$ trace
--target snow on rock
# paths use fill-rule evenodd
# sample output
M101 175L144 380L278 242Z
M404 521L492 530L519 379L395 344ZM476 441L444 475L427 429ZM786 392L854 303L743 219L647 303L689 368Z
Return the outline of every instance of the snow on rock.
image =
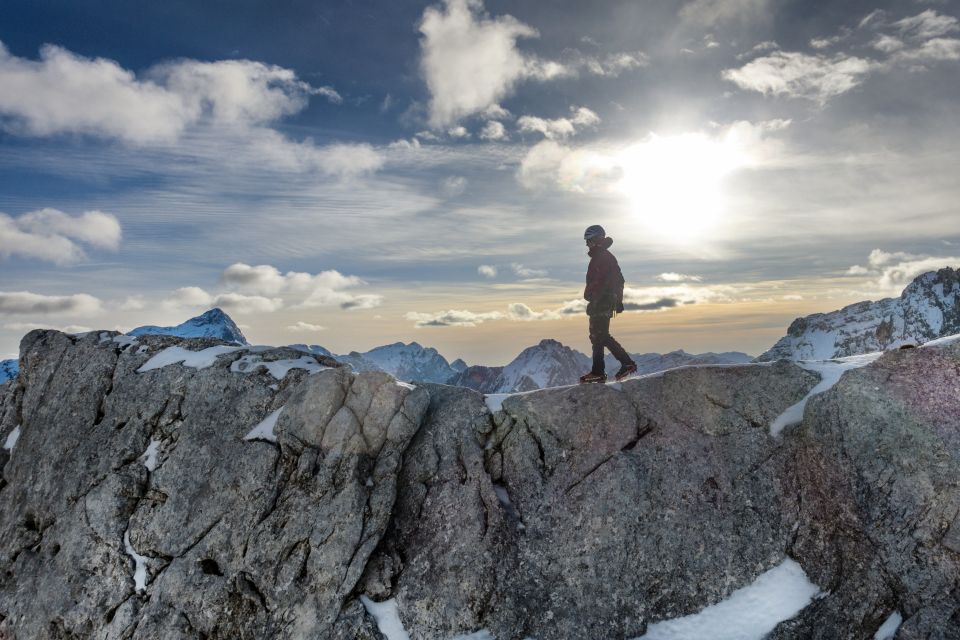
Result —
M803 397L800 401L789 407L770 424L770 434L777 437L786 427L798 424L802 421L804 411L809 399L832 388L840 379L845 371L862 367L872 363L881 356L882 351L821 362L798 362L799 366L817 373L821 376L820 382Z
M894 639L903 619L899 611L894 611L886 620L877 631L874 636L874 640L892 640Z
M139 459L143 461L144 466L151 472L155 471L157 464L157 457L159 449L160 441L152 438L147 448Z
M200 369L212 366L220 355L233 352L243 348L238 346L220 345L206 348L200 351L193 351L177 346L171 346L161 351L136 370L140 373L174 364L181 364L185 366Z
M490 632L485 629L465 635L458 635L450 640L495 640L494 636ZM528 638L527 640L533 640Z
M808 578L799 564L791 559L785 559L781 564L758 577L753 583L734 592L726 600L706 608L696 614L648 625L647 633L638 640L687 640L705 638L713 640L761 640L780 622L790 619L810 603L820 590Z
M330 368L322 365L313 356L305 356L295 359L287 359L271 361L265 361L255 353L246 355L231 363L230 370L235 373L252 373L261 368L266 368L275 379L282 380L291 369L303 369L311 373L315 373Z
M362 603L366 609L374 618L381 633L389 640L410 640L410 636L404 628L399 616L397 604L395 599L390 599L378 603L373 601L365 595L361 595L360 598Z
M21 426L17 425L14 430L9 433L4 443L3 448L8 451L12 451L16 444L20 436L21 430Z
M147 562L148 558L137 553L130 542L129 537L129 528L124 534L124 544L126 552L133 560L135 565L133 578L136 591L141 593L146 591L147 569Z
M259 423L248 433L244 436L244 440L263 440L271 442L276 442L277 438L274 430L279 417L284 408L282 407L271 413Z
M960 341L960 334L954 334L935 339L922 344L921 347L940 346L951 344L955 342Z
M122 349L139 344L137 338L129 335L117 335L113 336L108 332L101 332L99 335L99 343L113 342L121 346Z
M822 360L896 348L905 344L917 345L943 336L960 333L960 270L945 268L918 276L906 287L898 298L859 302L829 313L817 313L794 320L783 337L769 350L760 356L758 360L775 360L781 358L796 360Z

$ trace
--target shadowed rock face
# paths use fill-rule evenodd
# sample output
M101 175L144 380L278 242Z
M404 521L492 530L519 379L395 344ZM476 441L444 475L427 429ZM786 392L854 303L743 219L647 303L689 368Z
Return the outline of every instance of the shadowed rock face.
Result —
M0 440L20 426L20 441L0 458L0 631L17 638L298 638L371 639L381 637L357 597L394 598L411 638L441 640L486 628L499 640L637 637L653 622L693 613L728 596L789 555L829 594L777 629L776 638L870 638L892 610L903 612L902 638L957 638L960 513L960 345L888 354L867 368L846 373L837 387L811 400L803 424L774 439L768 424L817 384L818 376L791 363L683 368L613 386L559 388L511 397L492 415L478 393L443 385L401 386L385 373L353 373L320 356L317 374L294 368L278 381L264 367L234 373L230 363L250 354L233 350L201 370L177 364L141 373L136 370L165 347L176 345L195 351L220 343L148 335L133 345L92 334L80 338L39 330L23 339L21 376L0 387ZM255 426L282 407L273 430L277 442L244 439ZM145 562L145 588L138 591L126 542ZM299 359L303 352L278 348L254 354L265 361ZM143 453L157 452L149 470Z

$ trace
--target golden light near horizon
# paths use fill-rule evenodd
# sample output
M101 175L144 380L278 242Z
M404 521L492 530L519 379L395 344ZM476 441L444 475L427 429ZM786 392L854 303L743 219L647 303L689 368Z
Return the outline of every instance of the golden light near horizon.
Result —
M629 199L629 205L637 222L661 239L681 244L699 240L722 220L725 206L721 187L724 177L744 164L744 156L740 148L732 138L715 139L701 133L688 133L671 136L650 135L648 139L627 148L618 155L618 163L622 169L622 177L616 188Z

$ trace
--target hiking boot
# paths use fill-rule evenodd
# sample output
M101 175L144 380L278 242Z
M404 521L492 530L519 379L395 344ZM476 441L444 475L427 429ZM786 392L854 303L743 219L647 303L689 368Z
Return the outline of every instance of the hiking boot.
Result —
M617 382L621 381L637 372L637 368L636 364L631 362L627 364L621 366L621 367L616 374L616 378Z
M580 377L580 384L601 383L605 383L607 379L606 374L599 374L591 372Z

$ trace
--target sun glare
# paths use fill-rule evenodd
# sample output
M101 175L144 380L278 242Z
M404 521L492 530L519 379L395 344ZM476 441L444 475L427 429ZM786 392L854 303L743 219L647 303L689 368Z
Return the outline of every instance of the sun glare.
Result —
M636 219L647 230L666 240L683 243L700 239L720 221L724 212L723 196L721 187L724 177L743 163L742 153L730 138L718 140L699 133L673 136L658 136L652 133L649 139L625 149L620 155L619 163L622 167L622 177L618 189L628 197Z

